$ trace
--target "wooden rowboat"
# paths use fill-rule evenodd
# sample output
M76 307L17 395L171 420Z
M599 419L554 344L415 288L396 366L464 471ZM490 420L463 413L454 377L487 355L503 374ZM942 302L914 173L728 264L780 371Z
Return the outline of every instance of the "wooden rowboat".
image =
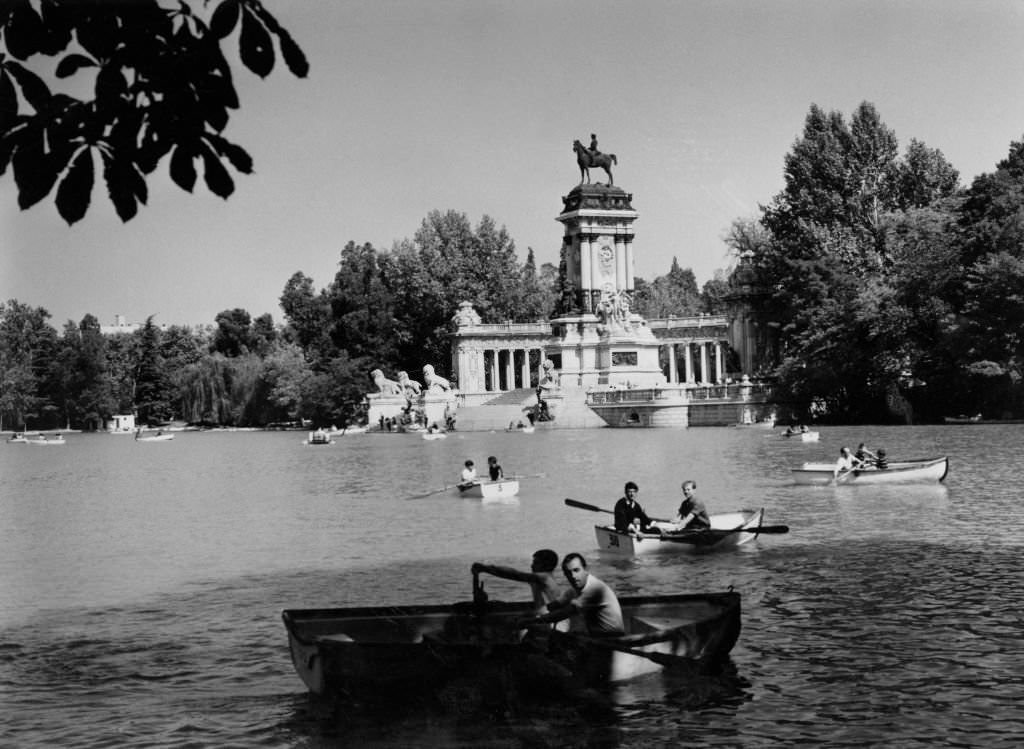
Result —
M65 445L66 443L65 439L61 436L57 436L53 438L44 437L38 438L32 438L26 439L25 444L29 445L44 446L48 446Z
M724 661L737 640L741 629L740 595L732 590L723 593L629 597L619 598L627 633L623 636L594 638L578 633L545 629L527 636L516 620L533 615L533 603L469 602L450 605L395 606L299 610L284 610L282 616L288 634L291 657L295 670L311 692L392 702L401 695L435 693L451 681L499 676L502 685L543 681L550 690L553 676L565 684L592 685L623 682L668 668L707 669Z
M633 555L656 553L697 553L730 549L754 540L761 531L764 508L757 510L746 510L710 515L711 528L704 530L691 530L676 532L667 532L663 535L652 533L641 534L639 539L628 533L617 531L613 525L595 525L595 533L599 547L602 551ZM770 526L769 532L780 532L786 526Z
M517 496L519 489L519 481L512 479L502 479L497 481L479 480L458 484L457 487L462 497L473 498L491 499Z
M937 458L890 462L887 468L881 469L872 466L841 473L838 477L834 474L835 467L833 463L804 463L798 468L790 469L795 483L805 485L884 484L897 483L919 483L942 482L948 473L948 457L944 456Z
M157 435L141 436L137 436L135 441L144 442L160 442L174 440L174 434L155 434Z

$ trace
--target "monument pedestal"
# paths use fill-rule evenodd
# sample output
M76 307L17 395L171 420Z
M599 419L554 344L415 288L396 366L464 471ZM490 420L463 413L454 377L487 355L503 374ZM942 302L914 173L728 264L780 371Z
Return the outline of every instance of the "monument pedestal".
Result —
M421 396L418 404L427 426L436 425L443 429L447 422L447 416L455 414L456 404L456 395L454 391L445 391L443 392L427 392Z
M396 395L385 395L378 393L366 394L368 424L371 428L380 426L382 419L398 419L409 403L404 396Z

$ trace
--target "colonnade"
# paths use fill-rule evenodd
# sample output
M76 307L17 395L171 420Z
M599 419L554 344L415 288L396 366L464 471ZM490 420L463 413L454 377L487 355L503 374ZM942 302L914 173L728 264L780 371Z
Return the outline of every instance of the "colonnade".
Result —
M725 370L724 353L721 341L703 341L699 342L673 343L667 344L669 371L667 377L669 383L674 384L682 383L692 384L696 382L695 364L699 364L699 372L702 381L708 383L722 382L725 378ZM678 362L681 354L684 369L682 381L679 375ZM712 357L714 368L714 376L709 378Z
M536 379L533 375L544 359L544 349L540 347L524 347L502 346L458 350L457 370L459 374L458 387L464 392L502 392L522 388L532 387Z

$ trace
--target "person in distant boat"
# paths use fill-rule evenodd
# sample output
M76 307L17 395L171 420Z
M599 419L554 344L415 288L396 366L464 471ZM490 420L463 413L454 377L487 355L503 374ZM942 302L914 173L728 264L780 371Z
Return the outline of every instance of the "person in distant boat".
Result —
M498 463L496 456L488 456L488 468L490 479L493 481L497 481L503 478L503 472L502 468Z
M536 623L540 624L559 622L578 614L582 620L587 634L593 637L616 636L624 634L624 627L621 609L617 596L608 585L589 572L586 561L581 554L574 552L567 555L562 562L563 573L573 588L557 601L548 605L549 613L538 616L524 623Z
M858 467L865 467L877 461L877 455L866 447L865 443L863 442L859 444L857 449L854 454L854 460Z
M558 554L551 549L541 549L533 553L530 571L519 570L510 567L476 562L472 564L471 571L474 576L484 573L504 579L529 583L533 596L534 611L538 616L548 612L548 604L559 601L565 594L565 590L554 574L558 566Z
M875 459L875 465L877 469L882 470L886 469L890 466L886 457L886 450L881 448L877 450L877 455Z
M466 460L461 473L461 482L464 484L473 482L478 478L473 460Z
M841 448L839 457L836 462L834 469L834 478L838 478L842 474L848 473L856 468L855 459L849 447L845 446Z
M624 496L618 500L614 508L614 524L617 531L634 535L638 535L642 533L650 526L651 522L636 498L639 490L637 484L629 480L624 486Z

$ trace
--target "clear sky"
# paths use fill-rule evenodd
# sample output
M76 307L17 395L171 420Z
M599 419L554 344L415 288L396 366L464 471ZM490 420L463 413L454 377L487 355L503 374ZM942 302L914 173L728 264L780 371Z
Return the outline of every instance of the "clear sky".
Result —
M10 172L0 179L0 297L47 308L56 327L90 313L109 325L118 313L137 323L154 314L157 324L208 324L220 310L238 307L284 320L277 300L290 275L301 270L321 289L333 280L341 248L350 240L384 249L413 233L432 209L464 212L475 225L486 213L510 231L521 262L531 246L539 263L559 261L561 198L580 181L570 142L597 132L602 150L618 155L615 182L634 196L636 273L649 280L668 271L673 256L702 283L730 262L722 238L733 219L751 217L782 188L782 166L812 103L848 116L862 100L873 103L904 149L912 137L942 151L967 184L1007 155L1010 142L1024 138L1024 4L1018 0L698 0L554 2L550 0L265 0L306 53L312 67L308 79L295 79L281 63L265 81L236 68L241 104L225 134L254 156L256 174L236 177L236 193L224 202L199 185L191 196L171 184L165 162L149 184L150 203L124 225L98 187L87 217L70 228L60 219L51 199L20 213Z

